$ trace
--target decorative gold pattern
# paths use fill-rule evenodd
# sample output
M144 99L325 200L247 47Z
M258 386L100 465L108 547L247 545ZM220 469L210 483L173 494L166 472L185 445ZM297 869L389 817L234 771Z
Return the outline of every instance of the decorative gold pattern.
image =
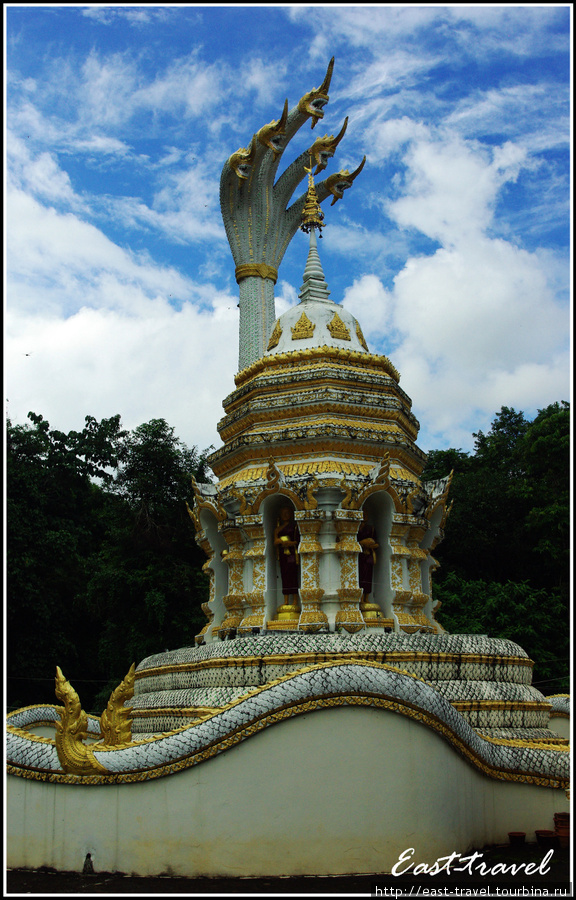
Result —
M324 217L317 195L311 171L312 163L310 163L310 169L304 169L309 173L308 178L308 187L300 227L303 232L309 233L312 228L317 228L320 234L324 223Z
M124 679L120 684L111 694L107 706L101 717L101 730L103 737L102 743L111 746L122 744L130 741L132 737L131 725L132 721L130 717L133 707L126 707L124 703L133 697L135 680L135 663L133 663Z
M351 337L349 330L336 311L332 319L328 324L327 327L332 337L335 339L350 341Z
M267 348L268 352L278 345L279 342L282 335L282 330L279 319L275 324L274 328L271 334Z
M390 455L389 451L385 451L382 458L378 472L374 480L374 484L381 484L388 485L390 474Z
M370 352L366 342L362 330L357 320L355 328L357 337L362 347L368 352Z
M304 508L307 510L313 510L317 508L318 504L317 500L314 493L318 490L319 484L317 479L314 476L311 481L307 486L306 493L306 499L304 503Z
M286 476L296 476L314 473L323 474L341 474L356 476L364 476L374 467L369 464L362 464L343 459L338 461L332 460L320 460L314 459L307 462L282 464L282 470ZM246 481L257 481L263 479L266 471L263 465L246 469L223 478L220 482L220 487L224 489L239 480ZM394 477L404 478L413 477L406 469L398 469L393 471Z
M218 521L224 521L227 517L227 512L222 506L204 498L201 493L195 478L191 475L191 482L195 498L195 504L198 509L205 509L211 512L215 516ZM192 516L193 520L196 521L200 522L199 517L197 520Z
M351 419L334 415L330 417L315 416L313 425L321 425L330 426L334 429L344 426L347 430L353 428L357 434L367 434L371 431L378 433L379 437L383 435L402 435L402 430L397 424L386 421L372 421L364 422L357 419ZM286 429L302 427L301 420L292 420L283 425L275 421L268 425L258 423L249 428L245 429L244 434L267 434L273 432L278 432L280 428Z
M56 667L55 694L64 704L64 709L60 711L60 721L55 722L56 730L55 742L59 761L64 772L76 775L85 775L104 774L108 771L96 760L92 751L83 742L88 737L88 722L87 715L82 709L78 695L64 676L60 668Z
M240 501L240 506L238 512L238 516L250 515L252 511L252 506L246 494L245 493L233 488L230 492L230 494Z
M259 264L251 263L249 264L243 264L236 267L235 272L236 280L238 284L242 279L250 277L258 277L264 279L269 279L276 283L278 276L277 270L272 266L262 263Z
M308 317L305 312L303 312L297 322L295 326L291 327L292 340L297 340L306 339L312 337L315 329L315 325Z
M400 379L400 374L386 356L379 355L324 345L320 347L307 348L303 350L293 350L278 354L261 358L245 368L234 377L237 388L245 384L266 368L276 367L284 362L290 363L317 359L322 366L331 361L336 361L343 364L353 370L354 364L359 364L363 369L372 367L383 371L398 383Z
M350 482L343 478L340 483L340 488L344 491L345 495L340 505L342 509L350 509L353 503L352 486Z

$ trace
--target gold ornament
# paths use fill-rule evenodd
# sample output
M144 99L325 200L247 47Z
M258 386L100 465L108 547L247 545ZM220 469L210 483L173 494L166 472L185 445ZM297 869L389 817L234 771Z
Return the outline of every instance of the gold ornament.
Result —
M273 151L273 157L275 161L281 154L282 150L281 143L281 136L285 134L285 127L288 115L288 100L286 99L281 118L278 120L274 120L270 123L264 126L257 132L256 137L261 144Z
M310 338L312 337L315 329L315 325L308 317L304 311L295 325L291 328L292 340L298 340Z
M103 737L102 743L108 746L114 746L130 742L132 737L130 712L132 712L132 707L125 707L125 701L131 699L134 693L135 673L135 663L133 663L126 677L115 690L111 693L106 710L101 715L101 730Z
M299 228L305 233L309 233L312 228L317 228L321 237L321 230L324 225L324 216L317 195L311 171L312 166L312 162L310 159L310 168L304 168L308 173L308 186L306 198L302 215L302 221Z
M250 169L254 162L256 150L254 135L248 148L240 148L228 158L228 164L240 180L245 180L248 178Z
M332 337L340 340L351 341L351 336L349 330L337 312L335 312L333 317L327 327Z
M60 721L55 721L56 733L55 741L58 757L63 770L66 774L83 775L108 774L108 770L96 760L93 753L83 742L88 737L88 716L82 709L78 695L64 676L60 668L56 667L55 694L64 704L64 709L60 710Z
M369 353L369 349L368 347L361 329L359 324L360 323L356 322L356 334L359 341L362 347Z
M278 276L277 270L273 267L263 263L257 264L251 263L237 266L235 270L235 277L238 284L241 280L248 277L258 277L264 279L269 279L276 283Z
M327 135L317 139L309 150L310 157L314 157L316 164L316 169L313 175L317 175L326 167L328 159L333 156L338 145L344 136L348 123L348 117L346 117L342 128L337 136Z
M334 58L333 56L328 66L326 75L322 84L319 88L315 88L305 94L298 102L298 110L302 113L312 116L311 128L313 129L318 120L324 117L323 107L329 100L328 92L330 85L334 64Z
M282 335L282 329L279 321L277 321L271 334L267 349L269 351L278 345L280 338Z
M349 173L348 170L343 170L328 177L325 183L326 189L333 195L332 206L343 197L343 191L351 187L355 179L361 172L366 161L365 155L362 162L353 173Z

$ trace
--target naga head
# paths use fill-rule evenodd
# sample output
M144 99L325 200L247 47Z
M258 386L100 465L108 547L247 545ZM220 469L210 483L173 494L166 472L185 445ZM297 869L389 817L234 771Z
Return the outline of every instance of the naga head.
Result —
M228 158L228 164L235 173L239 179L244 180L248 178L255 158L255 143L254 136L248 148L240 148Z
M349 173L348 170L343 170L328 177L325 183L327 189L333 196L331 206L335 204L337 200L343 198L343 191L351 187L355 179L364 167L366 160L366 155L357 169L353 173Z
M334 64L334 58L333 56L328 66L326 75L322 84L319 88L315 88L305 94L298 102L298 110L302 113L306 114L312 117L311 128L314 128L318 120L324 117L323 107L328 103L329 99L328 92L330 85Z
M318 138L311 147L308 152L315 161L317 167L314 173L316 175L326 168L329 159L333 156L338 145L344 135L347 128L348 120L346 116L342 129L336 137L332 135L326 135L322 138Z
M275 120L264 126L258 131L256 136L259 142L273 151L275 161L282 152L283 146L282 136L285 134L285 127L288 115L288 100L286 99L282 115L279 120Z

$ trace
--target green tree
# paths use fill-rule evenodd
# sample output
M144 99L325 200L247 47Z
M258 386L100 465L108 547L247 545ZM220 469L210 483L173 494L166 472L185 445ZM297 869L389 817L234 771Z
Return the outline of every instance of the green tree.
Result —
M69 677L93 679L91 636L85 632L82 611L82 592L87 579L90 557L98 546L105 529L106 494L94 478L105 484L111 480L110 470L116 465L123 436L119 415L99 422L88 416L83 431L66 434L52 429L42 416L29 413L30 425L19 426L7 421L7 606L6 621L8 634L7 647L8 702L10 706L53 700L55 666L60 665Z
M535 584L553 587L568 601L570 556L570 410L567 401L552 404L540 411L528 428L519 446L519 452L525 476L519 490L528 507L523 526L523 538L531 556L530 577Z
M452 572L447 574L443 582L435 587L434 594L441 603L440 621L451 634L485 634L489 636L508 639L520 645L534 662L533 683L544 693L558 693L569 689L569 631L565 626L566 607L558 593L532 587L526 582L491 582L480 579L468 580Z
M93 615L101 624L98 642L98 659L101 670L109 673L111 681L95 700L96 705L106 703L108 690L123 678L131 663L168 648L192 645L204 619L200 606L208 597L208 579L202 571L205 556L195 543L194 530L184 503L191 493L190 475L194 475L199 482L207 479L206 455L185 446L175 435L174 430L162 419L155 419L136 428L124 443L117 475L113 485L116 502L107 533L99 552L93 559L93 572L86 589L86 598Z
M549 691L565 689L569 647L569 460L570 438L569 405L562 401L539 411L532 423L523 414L503 406L487 434L475 433L475 453L468 457L459 450L432 451L422 478L436 478L454 471L450 492L453 505L445 527L445 539L433 553L440 563L434 593L443 604L439 619L450 632L480 632L510 638L524 647L538 664L537 678L548 681Z
M446 477L449 473L453 472L456 477L464 473L468 472L473 464L469 454L459 449L450 448L445 450L433 450L428 453L425 469L422 474L422 481L430 481Z
M65 433L52 429L42 416L30 413L31 425L20 426L7 422L7 556L8 702L11 707L54 701L54 672L58 664L79 692L85 709L100 714L111 691L125 675L131 663L160 650L192 642L204 617L199 606L207 597L207 580L201 569L205 557L198 547L184 501L191 495L190 475L207 480L206 455L184 446L164 420L152 420L129 433L121 429L119 415L99 422L88 416L83 431Z

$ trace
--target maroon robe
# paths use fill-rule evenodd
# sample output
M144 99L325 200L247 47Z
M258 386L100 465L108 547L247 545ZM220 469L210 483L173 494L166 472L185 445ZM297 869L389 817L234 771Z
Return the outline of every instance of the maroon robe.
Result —
M362 589L364 594L370 594L372 591L373 573L375 561L375 556L374 552L371 548L363 547L358 558L359 585ZM371 538L376 541L375 529L364 521L360 526L357 536L358 543L367 538Z
M282 587L282 591L284 595L293 595L298 593L298 572L299 570L297 552L297 547L291 546L285 547L280 543L277 547L281 573ZM290 521L281 526L277 532L276 537L287 537L292 541L299 542L300 538L298 527L294 521Z

